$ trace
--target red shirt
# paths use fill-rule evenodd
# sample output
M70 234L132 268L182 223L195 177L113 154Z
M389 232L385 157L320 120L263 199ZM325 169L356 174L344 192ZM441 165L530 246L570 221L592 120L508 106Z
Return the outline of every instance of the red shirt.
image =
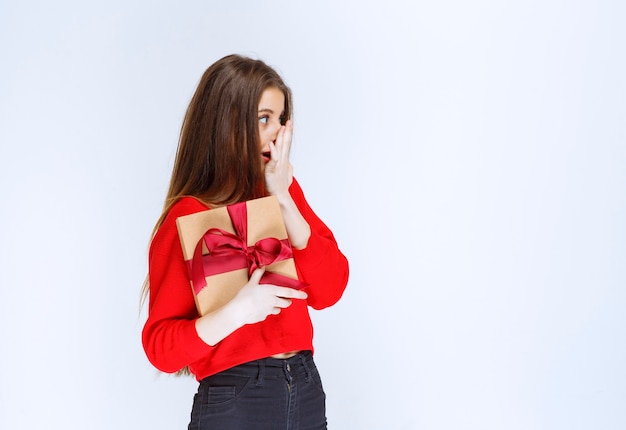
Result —
M214 346L210 346L200 339L195 328L195 321L199 316L196 309L186 265L183 256L176 225L176 218L208 209L195 198L183 198L174 204L152 240L149 253L149 272L150 290L148 316L142 335L143 347L150 362L159 370L170 373L175 372L187 366L198 380L245 362L292 350L312 350L313 330L308 308L320 309L333 305L342 295L348 281L348 261L339 249L332 233L310 208L299 185L294 179L289 191L298 208L310 227L311 233L306 249L294 250L294 259L300 280L308 284L304 290L308 295L307 300L293 300L292 305L284 309L277 315L270 315L262 322L242 326Z

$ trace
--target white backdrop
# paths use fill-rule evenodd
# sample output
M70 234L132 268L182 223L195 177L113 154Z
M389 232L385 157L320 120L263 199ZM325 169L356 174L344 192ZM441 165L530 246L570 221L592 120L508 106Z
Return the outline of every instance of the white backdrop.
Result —
M184 110L204 69L223 55L235 52L259 57L277 68L294 91L296 134L292 153L296 174L316 212L330 225L351 263L351 281L340 304L314 314L316 355L328 396L330 429L565 429L626 429L626 60L626 3L618 0L442 1L194 1L1 1L0 6L0 429L186 429L195 382L157 374L144 357L140 342L139 291L146 269L148 239L164 199Z

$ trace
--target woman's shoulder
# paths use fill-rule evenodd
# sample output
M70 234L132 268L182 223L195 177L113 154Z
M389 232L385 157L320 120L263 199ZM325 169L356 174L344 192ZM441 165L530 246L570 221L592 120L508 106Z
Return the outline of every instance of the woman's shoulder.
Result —
M169 209L158 230L157 235L166 231L177 231L176 222L177 218L210 209L206 205L199 200L193 197L185 196L176 201Z
M166 219L172 217L178 217L195 213L209 209L207 205L202 202L198 199L190 196L185 196L176 201L171 207L168 212Z

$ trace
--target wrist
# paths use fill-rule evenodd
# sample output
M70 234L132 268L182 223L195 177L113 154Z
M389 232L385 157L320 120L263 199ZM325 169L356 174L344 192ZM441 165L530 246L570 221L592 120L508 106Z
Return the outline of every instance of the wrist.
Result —
M281 208L284 208L295 204L288 190L286 190L283 192L274 194Z
M232 301L213 312L196 319L195 326L198 336L206 343L211 346L214 346L237 329L245 324L243 321L244 316L237 306L231 306Z
M226 326L228 326L230 331L234 331L246 324L245 323L245 312L242 306L238 306L236 298L234 298L224 305L219 311L221 314L222 323Z

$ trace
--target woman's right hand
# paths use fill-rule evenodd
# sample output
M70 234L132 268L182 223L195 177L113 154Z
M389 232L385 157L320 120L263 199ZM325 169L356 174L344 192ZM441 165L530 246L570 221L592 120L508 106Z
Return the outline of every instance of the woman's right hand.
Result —
M251 324L265 320L270 315L276 315L280 313L282 309L289 307L292 303L292 299L306 299L307 295L304 291L270 284L259 284L261 278L265 272L265 268L258 268L252 274L248 282L227 305L234 314L235 319L242 324L240 325Z
M213 346L243 325L256 323L265 320L267 316L279 314L281 310L290 306L293 299L307 299L307 293L291 288L278 286L271 284L259 284L265 269L260 267L254 271L246 284L231 301L219 309L197 319L195 325L199 337L207 344Z

